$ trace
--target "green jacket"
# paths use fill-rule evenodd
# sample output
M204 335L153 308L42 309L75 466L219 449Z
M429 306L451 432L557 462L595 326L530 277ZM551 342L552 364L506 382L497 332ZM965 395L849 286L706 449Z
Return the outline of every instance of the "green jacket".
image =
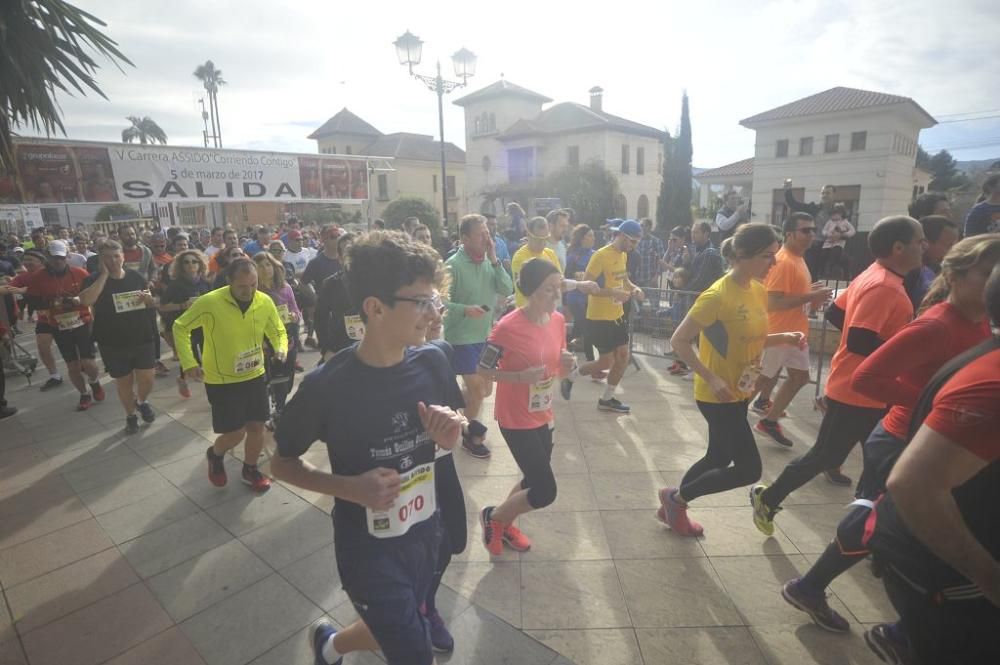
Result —
M494 265L486 259L479 263L474 263L461 247L455 254L446 261L450 274L451 283L446 305L447 309L444 321L444 337L449 343L457 345L481 343L486 341L492 325L498 296L507 297L513 292L513 284L511 278L499 261ZM480 319L466 318L464 314L464 307L473 305L487 305L490 311Z
M263 340L265 336L276 351L287 352L288 342L286 331L273 300L263 292L257 291L248 310L243 314L228 285L199 297L172 325L176 349L183 369L188 370L197 366L190 339L191 331L201 326L204 332L204 348L202 354L202 364L205 384L231 384L249 380L264 374Z

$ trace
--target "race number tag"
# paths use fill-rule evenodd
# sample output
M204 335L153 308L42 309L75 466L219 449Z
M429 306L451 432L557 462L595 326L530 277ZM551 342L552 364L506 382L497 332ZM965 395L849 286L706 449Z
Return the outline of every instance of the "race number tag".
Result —
M554 376L529 385L529 399L528 408L529 412L542 412L547 411L551 408L552 398L552 390L554 383Z
M282 304L277 307L277 311L282 322L286 324L292 323L296 320L293 314L289 309L288 304Z
M131 291L113 294L114 305L116 313L121 313L133 311L146 308L146 304L143 300L143 293L140 289L135 291Z
M379 538L389 538L404 535L414 525L427 519L433 515L436 507L436 500L434 478L434 463L417 466L408 473L400 474L401 487L399 496L392 507L386 512L366 509L369 535Z
M263 362L263 355L261 347L256 347L240 353L235 359L234 368L234 373L237 375L245 374L254 370L261 366Z
M77 310L55 314L55 319L59 330L71 330L83 326L84 322L82 318L81 312Z
M365 326L359 315L345 315L344 318L345 329L349 338L356 341L360 341L364 338L365 330Z
M760 368L756 365L751 365L746 367L739 379L738 386L737 385L739 391L744 394L752 394L754 390L757 380L760 374Z
M138 272L141 264L141 262L125 262L123 267L128 270L133 270Z

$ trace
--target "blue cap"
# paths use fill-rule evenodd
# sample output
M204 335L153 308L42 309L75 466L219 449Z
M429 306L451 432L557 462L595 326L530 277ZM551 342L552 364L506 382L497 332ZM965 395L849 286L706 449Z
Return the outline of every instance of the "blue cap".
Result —
M630 219L622 221L616 226L612 226L612 230L619 233L623 233L631 238L637 239L642 237L642 231L641 226L637 221Z

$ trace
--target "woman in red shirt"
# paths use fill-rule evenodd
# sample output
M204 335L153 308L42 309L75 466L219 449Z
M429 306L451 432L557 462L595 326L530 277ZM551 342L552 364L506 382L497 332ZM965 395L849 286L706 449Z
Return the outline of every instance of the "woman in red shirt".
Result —
M813 566L802 578L789 581L783 586L782 595L792 605L810 614L818 625L834 632L848 632L848 622L825 603L825 589L834 579L869 554L860 539L871 503L884 489L884 462L895 458L905 444L913 409L925 385L946 362L990 337L991 331L983 297L985 285L995 265L1000 264L1000 233L967 238L955 244L943 260L941 274L936 278L921 305L917 318L864 359L853 376L851 388L867 397L889 404L891 408L872 432L863 447L863 470L852 509L839 526L836 536Z
M554 423L551 402L556 378L568 375L575 365L575 356L566 350L565 318L555 309L561 301L563 278L558 268L544 259L531 259L522 266L518 278L518 288L528 299L526 303L500 320L488 337L486 349L480 361L479 373L496 381L495 416L503 436L524 477L500 505L484 507L481 513L484 543L491 555L501 555L504 543L516 551L530 550L531 542L512 524L519 515L548 506L555 500L557 488L551 465Z

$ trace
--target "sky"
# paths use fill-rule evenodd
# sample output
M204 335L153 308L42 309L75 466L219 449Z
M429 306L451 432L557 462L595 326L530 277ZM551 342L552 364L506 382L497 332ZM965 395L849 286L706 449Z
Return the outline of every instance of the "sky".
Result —
M770 0L618 1L614 3L506 0L502 3L300 0L291 2L176 0L168 2L123 2L119 0L73 0L108 24L106 30L135 66L119 69L101 58L97 79L108 98L59 96L69 139L119 141L128 115L151 116L165 131L171 145L202 145L202 122L197 101L205 93L192 73L199 63L212 59L227 82L218 95L224 147L314 153L317 144L306 136L345 106L383 132L403 131L437 135L438 123L436 97L398 63L392 42L408 29L425 41L419 73L431 73L438 58L447 77L453 75L450 55L464 46L478 55L478 70L468 87L445 98L445 139L464 148L464 115L451 101L501 78L561 101L588 103L589 87L604 87L604 111L673 132L679 123L681 95L686 89L690 100L695 166L714 167L752 156L755 133L738 125L740 119L838 85L910 96L943 123L921 134L921 143L932 152L946 147L959 159L1000 158L1000 92L994 68L1000 15L989 0L915 0Z

